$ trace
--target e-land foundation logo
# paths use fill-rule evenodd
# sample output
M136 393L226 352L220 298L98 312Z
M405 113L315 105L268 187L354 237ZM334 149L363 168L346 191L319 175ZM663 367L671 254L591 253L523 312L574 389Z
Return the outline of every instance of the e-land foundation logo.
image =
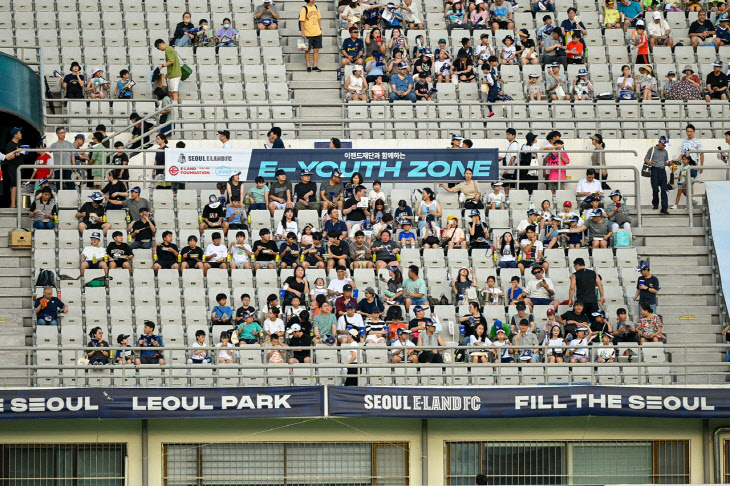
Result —
M174 166L170 166L168 170L168 173L173 176L177 176L179 174L179 170L178 167Z

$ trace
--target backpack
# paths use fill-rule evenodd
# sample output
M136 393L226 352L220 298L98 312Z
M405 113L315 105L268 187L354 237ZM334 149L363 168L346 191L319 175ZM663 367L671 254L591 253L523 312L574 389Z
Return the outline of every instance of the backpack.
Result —
M305 11L305 19L308 18L308 7L309 6L305 5L302 7ZM319 10L317 5L314 5L315 9L318 10ZM300 30L302 30L303 23L301 24L300 25Z
M400 320L404 319L403 318L402 309L400 306L393 305L388 308L385 318L386 322L391 322L396 318Z
M630 231L616 231L613 235L613 247L629 247L631 242Z
M98 277L91 280L85 284L85 287L93 288L106 287L108 286L108 281L112 280L112 277Z
M35 286L38 287L47 287L45 286L55 287L55 275L53 271L45 269L41 269L37 278Z

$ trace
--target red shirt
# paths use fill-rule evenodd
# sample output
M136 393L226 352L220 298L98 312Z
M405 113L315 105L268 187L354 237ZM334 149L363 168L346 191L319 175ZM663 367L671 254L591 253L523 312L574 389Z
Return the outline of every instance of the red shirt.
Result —
M338 319L342 315L340 312L345 313L346 311L346 307L348 302L343 296L339 296L335 301L335 314ZM357 307L357 302L355 298L350 298L349 302L352 302Z
M578 59L583 57L583 51L584 47L580 40L572 40L567 44L566 49L567 57L571 59ZM579 54L572 54L570 51L573 50L577 50Z
M52 165L53 165L52 158L51 154L45 153L39 156L35 162L36 165L47 166L50 159ZM39 168L35 170L37 179L49 178L52 169L46 168Z

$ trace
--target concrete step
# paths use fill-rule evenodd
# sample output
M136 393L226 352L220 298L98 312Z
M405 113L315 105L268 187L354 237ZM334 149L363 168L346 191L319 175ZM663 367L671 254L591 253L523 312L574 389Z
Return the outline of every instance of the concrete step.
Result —
M642 223L643 227L685 227L689 226L689 218L685 216L678 216L668 215L670 216L656 217L648 217L644 216Z
M707 290L709 292L712 287L712 279L711 275L702 276L679 274L673 274L663 275L655 274L659 280L662 287L662 295L665 289L670 286L708 286L711 288Z
M303 129L300 135L304 138L321 139L325 140L334 137L342 138L343 134L343 128L341 124L330 124L332 125L319 124L316 128L310 129Z
M676 251L670 255L663 255L657 258L652 259L651 264L653 270L656 267L668 267L673 269L699 266L703 266L707 267L709 264L709 259L706 254L701 256L693 255L686 255L679 256ZM637 252L642 259L646 256L652 256L653 254L651 250L643 250L648 247L642 247L641 251L637 248ZM641 252L645 251L646 253Z
M636 227L631 230L633 236L652 236L673 238L673 235L658 231L657 228L652 226L653 227ZM688 227L682 230L682 236L704 236L706 233L706 229L701 226L696 226L692 228Z
M641 246L637 246L637 253L643 257L650 257L654 256L661 257L678 257L678 252L679 250L677 246L673 247ZM681 246L681 258L688 256L700 256L698 255L707 256L709 253L709 247L705 245L698 245L694 246ZM691 263L685 263L686 266Z
M714 272L713 268L709 266L679 265L666 265L656 264L653 262L651 270L653 274L657 276L690 275L706 276L707 275L711 276ZM655 262L659 264L659 261Z
M317 90L317 92L320 90L337 90L340 94L340 98L342 92L341 88L342 84L336 80L334 81L289 81L288 85L290 89L295 90Z
M646 236L642 238L637 238L637 245L641 244L645 246L670 246L674 248L679 247L699 245L702 246L706 244L705 238L704 234L700 236L674 236L670 235L662 236Z
M331 70L335 70L341 67L340 58L339 54L324 52L320 52L320 54L318 66L324 71ZM301 67L295 70L306 70L306 65L304 57L300 52L296 54L285 54L284 57L287 64L287 70L292 70L292 65Z
M336 71L332 70L318 72L314 72L298 71L292 72L291 79L289 83L291 88L292 82L329 82L333 81L337 82L337 78Z
M309 117L332 118L341 116L341 112L339 108L335 107L319 108L321 107L301 107L302 117Z

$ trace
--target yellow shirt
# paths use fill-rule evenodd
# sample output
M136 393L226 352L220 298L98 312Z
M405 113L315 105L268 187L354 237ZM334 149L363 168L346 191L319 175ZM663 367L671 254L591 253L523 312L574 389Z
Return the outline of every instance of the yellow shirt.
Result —
M604 12L604 25L612 24L615 23L619 22L620 18L620 14L618 10L616 9L606 9Z
M321 14L317 6L310 6L306 5L300 10L299 21L303 23L303 32L308 37L314 37L322 35L322 32L318 21L321 19Z

